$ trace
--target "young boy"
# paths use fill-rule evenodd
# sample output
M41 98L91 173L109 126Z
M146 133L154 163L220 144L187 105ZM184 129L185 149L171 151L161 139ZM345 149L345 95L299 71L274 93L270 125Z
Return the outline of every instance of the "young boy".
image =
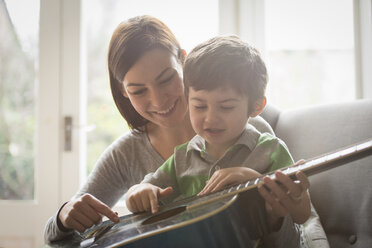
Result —
M172 201L177 198L195 195L202 195L219 190L228 185L240 183L257 178L263 174L293 164L293 160L284 142L268 133L260 133L252 126L247 124L248 118L258 116L263 110L266 104L265 90L267 82L267 73L265 65L256 49L243 42L237 36L218 36L203 43L194 48L185 60L184 75L185 93L188 99L190 119L193 127L197 135L188 142L175 148L174 154L155 172L146 176L142 183L131 187L126 196L126 203L129 210L133 212L150 211L157 212L159 198L167 202ZM272 230L279 231L288 238L293 239L294 246L298 245L299 233L293 222L301 224L307 220L310 214L310 200L307 191L309 183L304 173L297 174L299 181L294 182L281 172L275 172L276 177L281 185L268 177L264 177L265 187L259 187L259 191L266 202L266 206Z

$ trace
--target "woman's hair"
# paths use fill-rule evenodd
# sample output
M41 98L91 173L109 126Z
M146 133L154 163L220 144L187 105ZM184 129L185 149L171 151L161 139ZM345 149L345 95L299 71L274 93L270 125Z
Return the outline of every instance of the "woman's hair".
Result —
M134 108L129 99L123 96L123 81L126 74L133 65L147 52L156 48L162 48L167 50L176 56L180 63L183 64L184 58L184 54L177 40L172 32L164 23L157 19L147 15L131 18L119 24L112 35L108 52L108 68L110 80L111 91L116 105L121 114L128 124L130 128L140 132L144 130L144 125L148 123L148 120L142 117Z
M212 90L221 87L231 87L238 92L248 96L249 104L249 114L255 109L255 103L260 99L264 97L268 78L266 66L257 50L240 39L236 36L232 35L230 36L218 36L210 39L196 46L188 55L185 61L183 74L185 87L185 93L188 97L189 87L191 87L195 90Z

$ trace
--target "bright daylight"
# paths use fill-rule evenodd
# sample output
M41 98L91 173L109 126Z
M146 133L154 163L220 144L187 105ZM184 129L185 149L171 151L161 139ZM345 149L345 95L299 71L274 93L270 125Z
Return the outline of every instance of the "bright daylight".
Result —
M0 193L0 248L120 247L284 247L319 248L346 247L365 248L372 244L371 196L372 156L372 0L188 0L0 0Z

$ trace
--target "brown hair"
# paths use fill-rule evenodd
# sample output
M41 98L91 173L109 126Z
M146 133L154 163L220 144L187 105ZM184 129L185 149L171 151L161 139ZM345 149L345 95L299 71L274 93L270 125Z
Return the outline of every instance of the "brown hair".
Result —
M259 53L256 49L244 42L236 36L231 36L218 36L210 39L196 46L188 55L185 61L184 70L184 80L186 97L188 95L189 87L191 87L195 90L211 90L223 86L231 87L237 91L248 96L250 109L249 114L254 110L255 104L258 100L264 97L266 87L268 79L267 70L265 65Z
M176 38L169 28L162 22L156 18L147 15L134 17L119 24L112 35L108 52L108 68L110 80L111 92L118 110L131 128L138 131L144 131L144 125L148 123L148 120L142 117L134 108L129 99L123 96L123 81L126 74L139 58L149 51L155 48L162 48L167 50L176 56L181 64L184 62L184 54Z

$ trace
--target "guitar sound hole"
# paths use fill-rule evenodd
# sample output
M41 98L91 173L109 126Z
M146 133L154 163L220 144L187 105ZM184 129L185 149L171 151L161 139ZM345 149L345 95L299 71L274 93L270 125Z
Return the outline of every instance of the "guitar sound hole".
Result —
M144 225L155 223L162 220L172 217L180 213L185 211L186 210L186 206L179 206L181 207L174 208L160 213L150 217L142 222L143 226Z

